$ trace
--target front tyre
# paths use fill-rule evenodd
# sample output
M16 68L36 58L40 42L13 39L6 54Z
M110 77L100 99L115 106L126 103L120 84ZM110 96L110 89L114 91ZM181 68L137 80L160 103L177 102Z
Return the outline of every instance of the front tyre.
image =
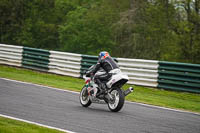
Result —
M114 100L109 101L108 104L109 109L113 112L117 112L121 110L124 104L124 96L125 98L124 94L121 89L118 88L113 90L112 89L111 93L110 93L113 99Z
M80 93L79 100L80 98L80 102L83 107L87 107L91 105L92 102L91 101L87 92L87 90L86 86L84 86L81 91Z

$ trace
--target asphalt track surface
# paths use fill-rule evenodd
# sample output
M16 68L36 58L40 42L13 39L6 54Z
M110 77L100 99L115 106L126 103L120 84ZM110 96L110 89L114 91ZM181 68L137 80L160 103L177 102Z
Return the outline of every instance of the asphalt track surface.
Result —
M0 78L0 114L6 115L46 125L68 130L75 132L82 133L200 133L200 115L186 112L181 112L159 108L148 106L136 104L137 103L126 102L123 108L120 112L116 113L110 112L106 104L92 104L89 108L85 108L80 105L79 100L79 95L76 93L52 89L46 87L10 81Z

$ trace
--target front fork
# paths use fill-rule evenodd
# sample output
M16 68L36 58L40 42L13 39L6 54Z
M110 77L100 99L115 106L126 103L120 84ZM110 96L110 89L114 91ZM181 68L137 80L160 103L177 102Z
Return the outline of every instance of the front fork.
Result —
M88 82L87 85L86 83L84 87L86 88L84 92L83 91L83 96L88 96L89 95L88 92L88 86L89 88Z

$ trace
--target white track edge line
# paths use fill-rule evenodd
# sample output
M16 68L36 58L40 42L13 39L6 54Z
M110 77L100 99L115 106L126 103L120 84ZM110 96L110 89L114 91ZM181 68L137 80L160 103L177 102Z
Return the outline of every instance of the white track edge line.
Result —
M36 84L27 82L15 80L4 78L0 78L0 79L4 79L5 80L14 82L21 83L29 85L40 86L38 87L43 87L55 90L63 91L64 92L68 92L78 94L80 93L78 92L67 90L56 88L47 86Z
M175 109L171 108L164 107L153 105L142 103L127 101L126 102L128 103L135 104L148 107L161 109L166 110L177 112L183 113L187 113L196 115L200 115L200 113L193 112L182 110Z
M64 132L69 133L75 133L77 132L73 132L68 130L63 129L50 126L38 123L26 120L14 117L6 115L0 114L1 117L7 118L20 121L22 122L26 122L27 123L32 124L43 127L51 129L53 129Z
M198 115L200 115L200 113L193 112L181 110L175 109L164 107L162 107L154 105L147 104L143 103L128 101L126 101L127 103L136 104L143 106L149 107L162 109L167 110L178 112L184 113L188 113ZM38 86L41 87L45 87L51 89L60 91L73 93L75 94L79 94L79 92L78 92L67 90L60 89L46 86L42 85L40 85L32 83L25 82L21 81L15 80L4 78L0 78L1 79L3 79L9 81L21 83L25 84Z

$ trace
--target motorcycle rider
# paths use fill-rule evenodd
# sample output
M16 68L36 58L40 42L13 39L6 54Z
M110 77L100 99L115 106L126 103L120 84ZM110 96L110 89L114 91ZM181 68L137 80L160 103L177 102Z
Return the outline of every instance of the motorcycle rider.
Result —
M94 76L95 74L94 81L99 87L100 91L99 95L100 94L101 94L105 92L106 90L106 83L105 85L102 81L108 80L112 75L113 74L109 73L111 70L115 69L119 69L119 67L112 57L110 56L108 52L104 51L99 53L98 60L97 64L93 67L93 69L86 73L88 74L85 75L89 75ZM106 73L101 75L95 75L96 72L101 69L101 68L105 70Z

